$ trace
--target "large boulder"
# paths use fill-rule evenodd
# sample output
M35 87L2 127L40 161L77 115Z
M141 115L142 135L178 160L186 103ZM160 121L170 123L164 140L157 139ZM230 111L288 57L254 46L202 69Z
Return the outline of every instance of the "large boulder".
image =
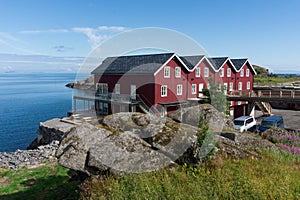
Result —
M31 143L27 148L28 149L35 149L42 145L45 145L49 144L53 141L61 141L64 135L76 126L73 124L62 122L61 119L57 118L55 118L44 122L40 122L40 125L37 131L38 135L38 137L33 141Z
M226 114L220 112L210 104L198 104L200 105L189 107L183 108L169 114L169 117L177 121L191 125L197 127L200 125L207 125L211 130L215 132L219 132L223 130L229 130L234 129L234 125L231 119L225 115Z
M68 133L62 141L60 146L57 152L57 156L61 165L74 170L84 172L88 174L95 174L104 172L108 172L117 175L121 175L125 173L135 173L156 170L166 166L170 165L174 162L165 155L153 150L150 145L136 135L128 131L115 133L103 128L88 124L84 124L79 126Z

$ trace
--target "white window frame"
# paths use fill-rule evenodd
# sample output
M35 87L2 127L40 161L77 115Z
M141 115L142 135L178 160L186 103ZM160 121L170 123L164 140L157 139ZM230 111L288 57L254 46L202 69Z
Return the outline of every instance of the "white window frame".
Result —
M96 86L97 92L100 94L108 94L108 84L106 83L97 83Z
M164 78L170 78L170 67L166 66L165 68L164 66Z
M204 77L209 77L209 70L206 66L204 69Z
M120 84L116 84L114 90L115 90L115 94L120 94Z
M191 92L192 94L196 94L197 92L197 84L192 84L191 88Z
M250 90L251 86L251 82L249 80L247 83L247 90Z
M246 69L246 77L249 77L250 75L250 70L248 69Z
M242 68L240 72L240 77L244 77L244 69Z
M227 77L231 77L231 68L227 68Z
M224 94L227 94L228 88L228 83L223 83L223 90Z
M229 91L233 91L233 82L230 82L229 85Z
M221 68L220 73L220 77L224 77L224 68Z
M243 90L243 83L242 82L238 82L238 89L239 91Z
M195 73L195 77L201 77L201 69L198 67L197 66Z
M180 78L181 76L181 68L179 67L175 67L175 76L176 78Z
M177 88L177 95L182 95L183 91L182 92L183 89L182 84L178 84L176 88Z
M167 85L162 85L161 88L161 97L167 97Z

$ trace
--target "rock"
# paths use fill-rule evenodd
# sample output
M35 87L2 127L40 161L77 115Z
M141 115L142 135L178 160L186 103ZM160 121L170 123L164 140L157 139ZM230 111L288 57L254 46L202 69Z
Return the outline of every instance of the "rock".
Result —
M62 137L69 131L73 128L75 127L75 125L63 122L59 118L55 118L45 122L41 122L39 128L37 132L38 133L38 137L26 148L29 149L34 149L38 148L38 146L42 145L46 145L51 143L53 141L61 141Z
M232 130L234 129L234 125L231 119L224 114L215 109L212 105L208 104L199 104L198 106L194 106L181 109L176 111L169 114L169 117L175 120L180 122L189 124L193 126L198 127L199 125L199 116L201 116L203 120L204 125L207 125L210 129L211 130L215 132L219 132L223 130Z
M277 152L281 152L281 149L272 143L259 137L260 136L249 134L250 133L229 132L225 132L217 136L217 150L214 156L216 157L220 156L229 157L236 159L241 159L249 157L257 159L262 157L259 151L259 150L263 149Z
M93 91L95 90L94 85L94 77L93 75L83 80L81 80L74 82L66 84L65 86L71 88L81 90L88 90Z
M88 174L97 174L105 171L117 175L121 175L125 173L135 173L156 170L173 163L168 157L153 150L150 145L136 135L128 131L116 133L113 133L103 128L99 128L89 124L85 124L80 126L68 133L62 141L56 155L59 159L59 163L63 166L74 170L84 172Z
M0 169L2 168L6 169L15 170L19 168L24 166L29 167L33 167L45 164L45 161L52 161L56 162L55 153L58 147L59 143L59 141L52 141L51 143L43 146L39 146L37 149L31 150L18 150L14 152L0 152Z

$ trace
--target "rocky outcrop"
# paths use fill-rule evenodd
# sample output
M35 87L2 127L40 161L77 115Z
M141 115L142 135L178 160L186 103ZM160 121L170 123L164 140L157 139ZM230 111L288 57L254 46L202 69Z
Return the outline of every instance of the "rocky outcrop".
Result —
M94 77L93 75L87 78L88 79L81 80L74 82L66 84L66 88L67 87L80 90L95 90L94 85Z
M64 136L66 132L70 131L71 129L75 127L75 125L73 124L62 122L61 119L57 118L55 118L44 122L40 122L40 125L38 131L37 130L38 135L36 139L26 148L29 149L35 149L42 145L46 145L51 143L53 141L61 141L62 137Z
M229 132L223 132L221 133L216 135L217 142L216 145L216 151L214 157L225 157L225 158L229 157L235 159L240 159L249 157L257 159L262 157L261 156L260 151L264 149L265 150L267 150L277 152L281 152L282 150L277 146L267 140L265 140L260 137L256 135L253 135L249 133Z
M127 131L115 133L103 128L101 128L88 124L84 124L71 131L62 141L60 146L57 152L57 156L60 164L71 169L89 174L96 174L104 172L108 172L113 174L120 175L126 173L135 173L156 170L169 165L173 163L171 159L160 153L152 149L150 145L133 133Z
M55 153L59 145L59 141L52 141L50 144L46 145L40 146L36 149L32 150L18 150L14 152L0 152L0 169L9 169L14 170L24 166L28 167L32 167L39 166L45 164L46 161L56 161Z
M199 120L204 120L201 123L208 126L209 128L215 132L219 132L223 130L232 130L234 129L234 125L231 119L223 113L221 113L212 106L213 105L207 104L199 104L199 105L191 107L183 108L169 114L169 117L177 121L191 125L197 127L199 126Z
M230 157L236 159L248 157L259 158L260 156L259 148L280 151L277 147L268 141L247 133L227 132L210 132L204 139L203 144L199 146L197 134L203 130L192 125L177 122L169 118L159 118L153 115L137 113L118 113L113 115L107 116L103 119L103 124L97 126L89 124L83 124L71 130L63 139L57 152L57 156L60 164L71 169L89 174L111 173L115 175L121 175L125 173L136 173L156 170L174 164L184 164L199 165L208 154L215 148L214 157ZM209 124L209 119L205 118Z

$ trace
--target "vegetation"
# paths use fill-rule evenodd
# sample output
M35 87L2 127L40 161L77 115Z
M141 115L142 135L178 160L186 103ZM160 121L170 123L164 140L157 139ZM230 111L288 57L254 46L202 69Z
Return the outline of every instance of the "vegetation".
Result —
M10 171L8 170L0 171L0 200L10 199L8 200L17 199L50 199L77 199L79 195L77 189L78 181L69 181L68 170L58 165L53 166L46 166L33 169L29 169L24 167L16 171Z
M286 155L267 152L262 152L263 158L259 160L251 159L252 158L237 160L228 159L211 160L198 168L185 165L148 173L126 175L122 177L116 177L109 175L102 175L91 177L80 185L81 192L77 192L77 186L79 182L70 181L68 174L68 170L57 165L53 166L46 166L34 169L22 168L16 171L4 171L0 172L0 199L90 199L300 199L300 158L290 155Z
M259 160L250 159L238 160L233 160L229 159L218 162L211 161L211 163L199 168L190 167L186 165L176 168L149 173L128 175L121 178L110 176L105 176L91 178L91 180L82 185L83 192L81 194L81 199L300 199L300 161L296 157L265 153L263 159Z

